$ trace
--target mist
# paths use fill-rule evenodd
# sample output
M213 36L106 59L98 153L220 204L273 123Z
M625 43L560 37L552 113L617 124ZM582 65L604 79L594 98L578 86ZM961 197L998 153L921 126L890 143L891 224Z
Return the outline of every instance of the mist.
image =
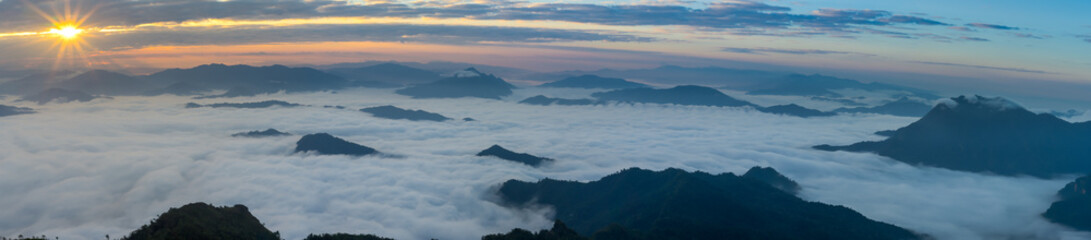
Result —
M809 147L820 144L841 145L882 138L871 133L903 127L916 119L866 114L804 119L758 112L753 109L632 104L588 106L531 106L514 103L537 94L570 98L585 97L593 91L528 88L516 89L514 95L502 100L472 99L421 100L393 94L393 90L357 89L323 93L262 95L248 98L194 100L184 97L119 97L88 102L34 106L38 113L0 118L0 193L0 217L0 235L46 235L69 239L100 239L103 235L123 236L170 208L199 200L215 205L245 204L270 230L279 231L285 239L300 239L311 233L370 233L398 239L479 239L483 234L505 232L513 228L542 229L552 225L549 209L513 210L492 202L492 188L508 179L532 181L544 178L590 181L632 166L656 170L674 167L691 171L744 173L751 166L770 166L803 185L803 199L847 206L870 218L943 239L985 239L1008 238L1075 239L1091 237L1050 223L1037 215L1048 208L1057 189L1077 176L1046 180L1027 177L1006 177L912 166L873 154L817 151ZM399 157L324 156L292 153L300 135L325 132ZM473 118L477 121L421 122L375 118L356 109L383 105L434 112L454 119ZM493 144L557 161L537 168L498 159L472 156ZM311 107L244 109L183 108L184 103L247 102L278 99ZM296 136L252 139L229 137L233 133L274 128ZM1 104L27 106L5 97ZM327 108L323 105L343 106L347 109Z

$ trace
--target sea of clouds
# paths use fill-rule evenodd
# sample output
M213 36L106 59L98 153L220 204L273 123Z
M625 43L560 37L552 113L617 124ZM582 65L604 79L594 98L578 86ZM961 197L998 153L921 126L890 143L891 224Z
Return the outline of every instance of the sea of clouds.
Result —
M31 105L6 98L0 104L35 107L40 113L0 118L0 207L0 236L46 235L69 239L98 239L123 236L172 207L200 201L218 205L245 204L269 229L280 232L285 239L300 239L311 233L369 233L400 239L479 239L483 234L505 232L513 228L542 229L551 225L548 209L514 210L497 205L492 190L508 178L530 181L546 178L591 181L629 167L744 173L751 166L771 166L803 185L803 199L850 207L869 217L942 239L1038 238L1043 239L1087 238L1091 235L1070 231L1041 218L1059 188L1077 176L1051 180L984 175L908 165L872 154L816 151L809 147L820 144L838 145L882 138L871 133L905 126L916 119L881 115L843 115L825 118L801 118L767 114L744 108L729 108L632 104L588 106L529 106L514 103L532 95L575 98L585 97L593 91L526 88L503 100L473 99L413 99L380 89L352 89L338 92L266 95L246 98L198 100L202 103L283 100L312 107L254 109L184 108L187 97L119 97L83 103ZM292 153L300 134L326 132L398 157L323 156ZM469 117L477 121L418 122L375 118L356 109L382 105L425 110L457 119ZM472 156L495 143L515 151L557 159L555 163L538 168L492 158ZM232 138L232 133L268 128L289 132L296 136L267 138ZM347 109L322 108L326 105L341 105Z

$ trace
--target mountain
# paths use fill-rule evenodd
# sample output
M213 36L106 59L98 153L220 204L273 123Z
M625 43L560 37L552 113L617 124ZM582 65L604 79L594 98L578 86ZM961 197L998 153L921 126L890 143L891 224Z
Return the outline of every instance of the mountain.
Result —
M73 74L73 72L63 71L49 71L43 72L33 73L15 80L0 83L0 94L23 95L30 93L40 92L56 86L62 81L65 80Z
M291 134L279 131L275 129L271 128L263 131L255 131L235 133L230 136L235 137L247 137L252 138L269 137L286 136L290 136Z
M938 104L921 119L896 131L886 140L875 142L863 142L845 146L818 145L816 149L831 151L842 150L856 152L871 152L913 165L924 165L971 172L989 172L1002 175L1026 175L1047 178L1060 174L1091 174L1091 126L1091 122L1070 123L1049 114L1035 114L1014 103L1001 98L969 97L961 96Z
M317 91L339 89L349 85L348 81L341 77L310 68L294 68L278 65L259 67L240 65L209 64L187 69L169 69L147 76L151 80L173 84L178 83L184 83L204 89L215 90L223 90L238 87L244 87L259 93L272 93L280 91L295 92Z
M222 98L246 97L255 96L259 93L246 87L237 86L229 89L223 94L215 95L208 95L204 96L194 97L194 99L199 99Z
M326 70L329 72L347 79L362 82L377 82L391 84L399 86L432 82L442 78L439 74L430 71L409 67L395 63L380 63L380 64L355 68L338 68Z
M349 142L326 133L304 135L297 143L297 146L294 152L315 152L324 155L345 155L360 156L374 154L378 153L375 149L350 142Z
M666 104L689 105L714 106L729 107L752 106L757 106L751 103L733 98L715 89L701 86L685 85L687 86L678 86L668 89L639 88L615 90L614 91L593 93L592 96L604 101L628 102L633 103L647 103Z
M439 114L429 112L421 110L407 110L388 105L387 106L383 106L360 109L360 111L372 114L374 116L380 118L393 119L398 120L402 119L414 121L438 121L436 122L451 120L451 119Z
M498 145L494 145L484 150L475 155L478 156L493 156L502 159L521 163L532 166L537 167L544 163L553 161L553 159L546 158L534 156L529 154L521 153L516 153L506 149Z
M68 90L57 88L51 88L36 94L25 96L19 99L19 101L26 101L35 102L40 105L52 102L59 103L66 103L74 101L83 102L90 101L98 97L79 91Z
M606 89L643 88L649 88L650 86L643 84L629 81L619 78L607 78L594 75L580 75L582 76L571 77L561 80L540 85L541 87L564 88L578 88L593 89L597 88Z
M158 217L150 223L141 227L121 239L128 240L207 239L271 240L280 240L279 234L266 229L260 221L249 212L247 207L242 205L236 205L232 207L216 207L203 203L193 203L177 208L172 208Z
M888 224L871 220L848 208L806 201L762 182L728 173L713 175L701 172L688 172L677 169L654 171L632 168L587 183L546 179L535 183L510 180L502 184L498 191L503 204L516 207L549 205L554 209L556 219L562 221L582 235L587 236L599 231L595 236L618 235L641 236L637 239L917 239L921 237L907 230Z
M794 195L801 191L801 188L798 183L782 175L774 169L770 167L761 167L755 166L748 170L742 177L751 179L766 183L767 184L781 190Z
M504 234L492 234L484 236L480 239L485 240L587 240L587 238L582 237L573 230L569 228L561 221L555 221L553 227L548 230L542 230L537 233L535 233L522 229L514 229L508 233Z
M370 234L355 234L338 233L334 234L320 234L316 235L314 234L310 234L302 240L394 240L389 238L385 238Z
M166 94L180 96L187 96L198 95L204 92L210 91L209 89L184 82L179 82L170 85L164 88L147 91L142 95L149 96L157 96Z
M70 79L64 81L53 87L68 89L77 89L86 93L96 95L140 95L159 86L156 82L139 79L125 74L102 70L93 70L76 76Z
M553 98L547 97L543 95L539 95L522 100L519 103L523 104L547 106L550 105L590 105L605 104L601 102L591 99L573 99Z
M1068 184L1063 188L1059 190L1057 195L1059 200L1051 204L1050 208L1046 212L1041 215L1053 222L1074 228L1083 231L1091 231L1091 195L1088 194L1088 187L1091 182L1091 176L1085 176L1079 178Z
M908 117L921 117L928 113L934 106L917 101L912 100L907 97L903 97L895 101L883 104L879 106L871 107L839 108L834 110L834 112L841 113L870 113L883 114Z
M453 76L439 80L435 82L417 85L395 91L398 94L409 96L416 98L451 98L472 97L496 99L500 99L501 97L511 95L514 86L499 78L493 75L481 73L472 67L462 71L456 72Z
M646 69L633 69L621 70L605 69L593 71L574 71L528 75L521 79L544 81L551 81L568 77L574 77L584 75L593 75L612 78L633 79L648 82L676 85L680 84L691 85L714 85L719 86L724 85L728 88L735 88L749 86L775 80L788 74L786 73L716 67L687 67L668 65L664 65L656 68Z
M10 106L4 105L0 105L0 117L16 115L23 114L27 114L34 113L33 109L27 108Z
M806 108L795 104L789 104L787 105L777 105L775 106L758 108L759 111L767 113L776 114L787 115L801 117L805 118L810 117L818 117L833 116L837 114L830 112L825 112L813 109Z
M267 101L258 102L238 103L219 103L203 105L191 102L186 104L186 108L198 108L202 107L221 108L267 108L276 106L281 107L297 107L303 105L276 100L269 100Z

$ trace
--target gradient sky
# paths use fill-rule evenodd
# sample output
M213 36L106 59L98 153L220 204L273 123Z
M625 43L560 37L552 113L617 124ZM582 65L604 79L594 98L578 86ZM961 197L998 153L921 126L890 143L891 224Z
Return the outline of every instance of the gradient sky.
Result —
M1091 17L1084 16L1091 8L1091 1L1028 1L1006 0L947 1L936 0L886 1L816 0L794 1L696 1L674 0L616 1L517 1L495 0L370 1L288 0L277 1L111 0L0 0L0 69L88 68L127 69L135 73L162 68L187 67L214 62L234 64L323 64L377 60L425 61L442 60L517 67L543 71L654 67L663 64L759 68L865 77L881 73L894 73L866 80L932 78L921 83L973 87L981 82L949 83L963 79L986 79L1002 86L1041 81L1060 86L1091 84ZM63 40L48 30L57 26L48 19L64 23L87 19L79 27L85 30L77 40Z

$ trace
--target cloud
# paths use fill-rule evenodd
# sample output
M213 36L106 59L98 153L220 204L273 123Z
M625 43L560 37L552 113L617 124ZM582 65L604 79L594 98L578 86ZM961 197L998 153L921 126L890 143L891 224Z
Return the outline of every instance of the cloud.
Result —
M973 37L963 36L958 39L961 39L967 41L986 42L991 41L988 39L977 37Z
M973 29L968 27L960 26L950 26L952 27L948 27L948 29L967 32L975 32L977 31Z
M966 64L948 63L940 62L915 61L915 63L927 64L931 65L950 66L956 67L973 68L982 69L995 70L1015 72L1029 73L1046 74L1054 74L1054 73L1038 70L1018 68L1000 67L987 66Z
M645 4L609 5L569 3L531 3L513 2L467 3L420 2L416 3L389 2L362 4L339 1L210 1L178 0L153 2L117 0L82 1L86 9L96 9L90 23L100 26L122 25L129 26L146 23L195 21L207 19L271 19L333 17L370 17L419 18L497 20L546 20L624 26L660 26L677 25L716 29L743 29L768 31L772 34L779 31L811 30L830 34L851 32L854 28L862 26L888 26L901 25L946 26L950 24L922 17L901 15L879 10L822 9L809 14L793 14L791 8L755 2L721 2L708 4L706 8L692 8L682 4ZM0 26L5 29L40 30L44 19L29 12L23 1L0 1ZM45 10L55 6L56 1L36 1L34 5Z
M840 51L821 50L813 49L788 49L766 48L736 48L728 47L721 50L727 52L750 54L763 55L767 53L783 54L800 55L819 55L842 54L864 55L864 54L852 52Z
M1021 38L1038 39L1044 39L1050 37L1047 35L1038 35L1026 33L1012 33L1013 36Z
M244 204L267 226L288 239L298 239L315 232L367 232L400 239L471 239L516 227L539 229L549 227L548 211L514 211L489 202L491 188L509 178L531 181L543 178L593 180L628 167L663 168L741 173L753 165L771 166L802 184L805 199L850 207L871 218L947 239L964 239L1089 237L1046 222L1037 215L1047 208L1055 191L1070 179L1047 180L993 176L910 166L871 154L814 151L808 146L825 143L840 144L879 139L870 132L902 127L915 119L875 115L840 116L823 119L806 119L765 114L745 109L648 105L542 107L521 105L513 102L542 93L563 97L586 97L589 91L523 88L504 101L476 99L423 100L406 98L381 89L353 89L329 93L262 95L237 101L276 99L313 105L342 105L353 109L390 104L400 107L432 111L455 118L472 117L479 121L434 123L377 119L356 111L319 108L246 109L236 110L182 108L191 99L180 97L125 97L81 103L43 105L38 114L0 118L0 165L0 205L0 233L59 236L64 239L97 239L104 235L122 236L169 208L200 200L217 205ZM298 134L325 132L405 158L346 157L291 154L295 138L238 139L228 134L271 127ZM539 168L471 155L493 144L558 160L555 164Z
M1001 30L1018 30L1021 28L1001 25L990 24L980 23L970 23L965 25L968 26L978 28L983 28Z

